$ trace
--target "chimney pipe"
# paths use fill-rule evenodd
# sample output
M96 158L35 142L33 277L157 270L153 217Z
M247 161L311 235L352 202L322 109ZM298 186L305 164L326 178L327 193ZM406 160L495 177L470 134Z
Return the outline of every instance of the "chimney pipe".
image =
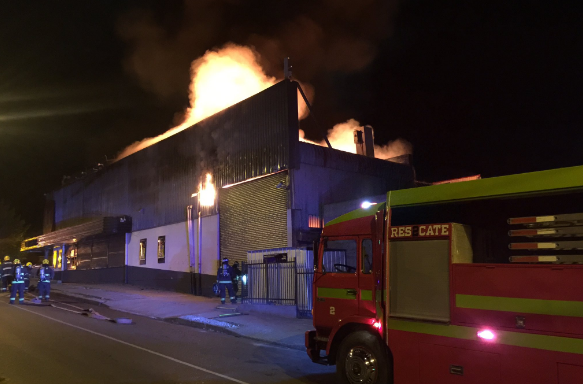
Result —
M356 152L357 154L369 157L374 158L374 137L373 128L370 125L364 126L362 130L358 129L354 130L354 142L356 146Z
M287 58L284 58L284 77L287 79L291 80L292 78L292 68L291 61L289 57L285 57Z
M374 152L374 133L373 129L370 125L366 125L365 127L364 125L364 138L365 156L373 158L375 157Z
M358 129L354 129L354 141L356 148L356 153L359 155L365 155L364 136L364 132Z

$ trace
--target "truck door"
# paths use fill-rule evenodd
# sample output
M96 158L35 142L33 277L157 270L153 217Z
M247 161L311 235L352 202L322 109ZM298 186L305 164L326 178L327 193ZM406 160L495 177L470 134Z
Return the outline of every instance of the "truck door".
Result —
M358 283L359 287L359 315L369 317L375 317L375 307L372 295L374 283L373 266L373 240L369 237L359 237L360 246L359 279Z
M314 310L318 313L314 325L318 327L330 329L341 319L358 314L358 266L359 242L357 237L329 237L322 242L318 269L315 276L314 303Z

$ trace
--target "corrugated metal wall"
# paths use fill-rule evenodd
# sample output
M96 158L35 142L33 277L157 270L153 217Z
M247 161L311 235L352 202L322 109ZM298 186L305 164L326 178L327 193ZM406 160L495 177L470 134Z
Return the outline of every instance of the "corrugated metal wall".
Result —
M288 190L275 188L280 182L285 183L288 172L282 172L230 187L219 191L220 251L222 257L226 257L231 260L246 261L248 251L259 249L276 248L287 246L288 238L287 218L288 196Z
M283 81L258 94L208 118L181 132L109 166L104 170L55 191L47 198L55 201L55 223L57 228L75 225L89 218L104 216L128 215L133 218L133 231L171 224L186 220L186 206L196 204L196 199L190 196L197 191L201 175L211 172L218 187L290 168L290 153L297 153L297 89L293 82Z
M386 195L386 191L414 187L414 172L412 167L379 159L370 158L307 143L299 142L301 165L295 169L291 170L293 200L291 206L297 214L294 218L294 230L309 231L309 215L323 217L322 206L369 196ZM299 241L293 245L300 245Z

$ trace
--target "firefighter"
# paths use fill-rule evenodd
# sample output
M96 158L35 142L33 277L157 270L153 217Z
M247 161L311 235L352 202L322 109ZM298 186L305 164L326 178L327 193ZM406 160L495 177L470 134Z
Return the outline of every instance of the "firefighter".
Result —
M10 299L9 304L15 304L16 295L18 291L19 298L19 302L21 305L24 301L24 282L25 268L21 264L19 259L15 259L13 263L13 269L12 273L13 279L11 289Z
M10 256L5 256L3 261L0 267L0 270L2 285L1 291L3 292L7 291L8 287L12 281L12 270L13 264L10 260Z
M229 261L226 257L222 261L222 267L219 268L217 274L217 281L219 285L220 294L221 300L221 304L225 304L225 290L228 290L230 298L230 302L233 304L236 304L236 298L235 293L233 289L233 284L232 282L235 275L231 266L229 266Z
M25 275L24 276L24 282L25 284L24 289L26 293L29 290L31 273L32 273L32 264L31 262L27 262L25 267L24 268Z
M50 297L50 293L51 281L54 277L54 273L53 269L49 265L49 259L43 259L41 267L37 273L37 275L39 278L38 286L39 294L38 299L41 300L48 301Z

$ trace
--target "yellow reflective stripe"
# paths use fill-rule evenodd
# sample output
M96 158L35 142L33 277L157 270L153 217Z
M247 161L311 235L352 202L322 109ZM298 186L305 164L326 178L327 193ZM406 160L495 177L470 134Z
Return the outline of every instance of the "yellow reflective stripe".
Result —
M336 218L326 223L325 222L325 227L336 224L351 220L362 218L370 216L374 216L377 212L385 208L385 203L383 202L372 205L368 208L360 208L347 213Z
M372 290L367 290L361 289L360 292L360 296L361 300L372 301Z
M496 338L494 343L506 345L577 354L583 354L583 339L543 335L527 333L503 331L495 330ZM389 319L388 324L388 328L392 330L411 332L461 339L471 340L481 342L477 336L478 328L449 325L441 325L437 324L403 320Z
M566 301L552 300L530 299L502 297L486 296L468 295L456 294L456 306L460 308L476 309L523 313L564 316L577 317L583 317L583 302L577 301Z
M357 289L343 288L337 288L317 287L317 297L322 298L347 299L352 300L356 300L356 295L348 293L351 291L357 291ZM360 296L361 300L372 301L372 290L366 290L362 289L360 292Z
M317 297L322 298L345 299L355 300L357 295L349 295L348 292L351 289L337 288L333 288L317 287Z

